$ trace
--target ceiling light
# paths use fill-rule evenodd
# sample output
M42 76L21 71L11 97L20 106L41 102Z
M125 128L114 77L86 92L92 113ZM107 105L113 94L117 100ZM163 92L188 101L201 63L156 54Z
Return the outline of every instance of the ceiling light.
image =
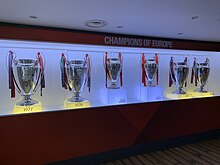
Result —
M108 23L106 21L102 20L89 20L85 22L85 24L87 27L94 28L100 28L106 26Z
M33 19L37 19L39 17L35 16L29 16L29 18Z
M123 26L118 26L115 28L123 28Z
M198 16L194 16L192 17L193 21L194 19L198 19L200 17Z

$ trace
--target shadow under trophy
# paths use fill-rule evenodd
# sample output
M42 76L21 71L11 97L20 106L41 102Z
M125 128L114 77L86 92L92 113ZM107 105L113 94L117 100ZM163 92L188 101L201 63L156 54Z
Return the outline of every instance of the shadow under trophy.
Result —
M204 88L207 83L210 72L210 62L208 58L206 58L205 62L199 63L197 59L195 57L194 60L192 70L191 79L191 83L193 83L194 78L195 80L195 86L198 86L199 84L199 88L196 91L192 92L192 95L195 96L211 96L214 94L211 92L207 92L209 91L204 90Z
M70 60L66 58L64 52L61 57L60 65L61 73L62 87L66 89L68 89L73 92L73 96L67 100L64 101L64 106L67 108L79 108L88 107L90 106L90 102L84 98L80 96L80 94L83 90L86 83L86 81L90 93L91 81L91 70L90 59L87 53L85 59L81 60Z
M142 55L142 82L145 87L147 86L152 87L156 86L155 85L154 83L153 85L153 81L155 78L156 75L156 84L157 86L158 84L158 64L159 60L158 58L158 54L154 54L156 55L152 58L146 59L144 53Z
M9 83L9 88L11 91L11 98L15 97L15 89L24 97L22 101L18 102L14 107L14 113L20 113L37 112L41 111L41 103L37 101L32 99L31 96L32 95L36 92L40 84L41 88L41 97L42 95L42 88L45 88L44 69L44 61L42 57L41 53L38 53L36 59L24 59L26 58L16 59L15 53L11 51L9 51L8 56L8 61Z
M176 90L171 94L167 94L167 97L170 98L191 98L190 96L186 94L186 93L183 89L184 85L186 88L187 84L187 79L189 72L189 68L188 59L186 56L183 62L175 62L173 57L171 57L170 61L169 78L169 87L171 87L174 83L176 87Z
M119 89L122 85L122 66L123 62L122 61L122 56L120 52L118 56L119 57L108 57L108 55L107 51L105 57L104 61L104 65L106 74L106 88L113 89ZM120 86L118 85L117 84L117 83L120 78Z

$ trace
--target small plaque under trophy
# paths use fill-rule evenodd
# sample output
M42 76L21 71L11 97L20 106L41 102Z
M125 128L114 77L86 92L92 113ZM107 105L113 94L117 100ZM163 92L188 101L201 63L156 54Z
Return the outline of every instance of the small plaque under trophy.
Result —
M86 81L90 93L91 79L91 72L90 59L87 53L85 59L77 60L71 60L67 59L64 53L63 53L61 57L60 66L61 71L61 75L62 87L71 91L72 91L73 95L72 97L67 100L64 101L64 107L67 108L71 108L71 109L88 107L90 106L90 102L84 98L80 96L80 94L83 90L86 83Z
M208 58L206 58L205 62L199 63L197 59L198 58L194 58L194 60L192 70L191 78L191 82L192 84L194 80L195 82L195 86L199 86L199 88L192 92L189 93L194 97L210 97L214 95L214 93L213 92L209 92L205 90L204 89L204 88L207 83L210 72L210 62Z
M14 98L15 96L15 89L24 97L22 101L19 102L14 105L14 112L15 114L22 113L39 112L42 110L41 103L38 101L32 99L31 96L32 95L36 92L40 84L41 88L41 96L42 94L42 88L45 88L44 69L44 61L41 54L39 52L38 54L36 58L37 59L26 59L24 58L20 59L16 59L16 57L15 52L9 51L8 56L8 61L9 83L9 88L11 91L11 97Z
M144 53L142 53L142 82L143 86L141 88L141 100L145 101L149 101L162 100L163 98L163 91L162 87L158 86L158 65L159 61L158 54L156 54L151 58L146 59Z
M176 88L175 91L172 93L168 93L167 96L168 98L177 99L185 99L190 98L192 97L183 90L184 85L186 88L187 84L187 79L189 72L189 68L188 59L186 56L183 62L176 62L172 56L170 60L169 78L169 87L171 87L174 83Z

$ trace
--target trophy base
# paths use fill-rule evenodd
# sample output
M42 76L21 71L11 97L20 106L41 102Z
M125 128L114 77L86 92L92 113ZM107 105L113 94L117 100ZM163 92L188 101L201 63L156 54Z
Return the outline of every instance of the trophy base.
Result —
M88 100L84 100L80 102L75 102L69 101L70 99L69 100L65 100L64 103L64 107L67 108L75 109L82 108L90 107L90 102Z
M29 113L36 112L40 112L42 111L42 107L41 102L38 102L32 105L14 105L13 112L14 114Z
M210 97L214 96L214 93L212 92L202 91L204 92L193 91L195 92L189 92L189 96L190 94L193 98L204 97Z
M163 98L163 88L159 86L148 86L146 87L141 87L141 100L144 101L153 101L162 100Z
M15 104L18 106L31 106L39 103L38 102L38 101L30 99L26 100L23 100Z
M187 93L188 94L179 94L173 93L169 93L165 96L167 96L167 98L174 99L189 99L193 97Z

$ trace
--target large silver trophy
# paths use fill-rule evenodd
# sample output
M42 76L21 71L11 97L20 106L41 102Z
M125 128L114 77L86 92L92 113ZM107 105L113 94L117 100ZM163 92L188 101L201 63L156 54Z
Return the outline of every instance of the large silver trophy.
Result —
M199 82L199 87L198 92L203 93L203 92L207 92L208 91L204 91L204 87L206 84L209 76L210 70L210 63L208 58L206 58L205 62L201 63L200 64L196 58L194 58L194 61L192 71L191 83L193 83L193 77L195 77L195 85L196 87Z
M86 83L86 81L89 88L89 92L90 90L90 60L87 54L86 57L84 60L67 60L64 54L62 54L60 66L61 66L62 79L62 83L64 88L69 88L69 90L73 92L73 97L69 98L68 101L71 102L79 102L88 101L79 95L83 90Z
M185 90L184 92L183 90L184 84L186 87L187 81L186 83L189 72L189 66L188 61L186 56L185 59L183 62L175 62L173 57L172 56L170 62L169 79L169 86L172 86L172 84L175 84L176 88L176 90L172 93L177 94L186 94Z
M19 59L16 59L15 53L11 51L9 51L8 61L9 73L9 87L11 90L11 96L15 98L15 90L14 92L15 86L17 90L24 98L24 99L16 104L16 105L21 106L30 106L38 103L38 101L31 99L31 95L35 93L41 83L41 89L45 87L44 76L44 66L43 59L40 53L38 53L38 56L34 59L27 59L23 58Z
M119 57L115 57L111 58L107 56L109 55L106 52L105 60L104 62L106 74L106 87L112 89L116 89L120 88L117 84L117 83L120 78L120 84L122 87L122 56L120 52L118 56ZM110 82L110 85L108 86L107 80L111 81Z
M143 82L144 86L148 86L152 87L156 85L153 84L153 80L155 79L156 76L156 83L158 86L158 56L156 53L155 56L152 58L146 59L144 54L142 54L142 84ZM146 80L147 78L147 82L146 84Z

